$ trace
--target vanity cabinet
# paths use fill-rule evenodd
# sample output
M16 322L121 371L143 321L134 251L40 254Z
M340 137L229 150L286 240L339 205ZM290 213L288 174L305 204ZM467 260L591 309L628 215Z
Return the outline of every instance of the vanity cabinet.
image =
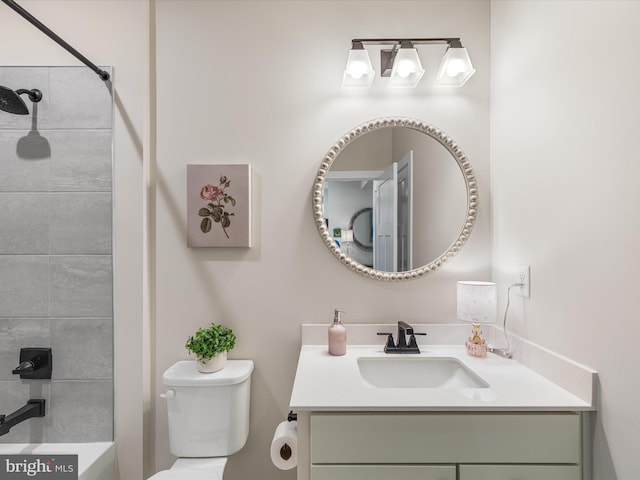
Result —
M315 412L310 415L310 446L311 480L374 480L392 478L400 480L537 480L583 480L582 467L582 421L580 413L568 412L351 412Z

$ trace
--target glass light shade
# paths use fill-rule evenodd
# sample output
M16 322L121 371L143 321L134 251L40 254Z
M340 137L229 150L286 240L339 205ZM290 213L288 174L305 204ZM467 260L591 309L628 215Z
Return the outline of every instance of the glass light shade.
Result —
M369 88L374 78L374 71L367 50L363 49L350 49L346 67L344 72L342 86L344 88Z
M476 72L472 65L466 48L449 47L442 59L435 82L435 86L451 86L460 87L465 84L468 79Z
M416 48L400 48L397 52L394 61L388 86L390 87L411 88L415 87L423 76L425 71L422 67Z
M457 319L474 323L495 323L497 315L497 289L496 284L492 282L470 281L461 281L457 283Z

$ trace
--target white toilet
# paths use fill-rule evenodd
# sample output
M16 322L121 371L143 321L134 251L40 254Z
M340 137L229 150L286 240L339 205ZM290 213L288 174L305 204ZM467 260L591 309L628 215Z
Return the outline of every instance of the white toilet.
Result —
M167 388L167 393L160 395L167 400L170 452L178 458L171 468L153 475L149 480L222 480L228 455L234 454L244 446L248 437L249 428L250 386L253 360L229 360L223 370L213 373L205 374L198 372L195 361L179 361L164 372L163 383Z

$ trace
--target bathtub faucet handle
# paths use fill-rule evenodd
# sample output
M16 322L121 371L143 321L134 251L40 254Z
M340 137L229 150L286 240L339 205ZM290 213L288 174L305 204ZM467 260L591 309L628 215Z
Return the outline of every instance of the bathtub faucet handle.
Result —
M33 360L29 360L23 362L17 367L13 370L12 369L12 374L28 373L32 373L36 368L36 366Z
M21 379L51 379L52 375L52 352L51 348L20 348L19 364L16 368L12 370L12 374L19 374Z

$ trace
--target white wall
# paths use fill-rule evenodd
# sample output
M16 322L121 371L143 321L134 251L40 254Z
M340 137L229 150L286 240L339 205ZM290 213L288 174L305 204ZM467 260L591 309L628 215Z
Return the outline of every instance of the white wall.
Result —
M114 67L115 116L114 175L115 202L114 207L115 236L114 240L115 320L116 351L115 360L116 380L115 397L116 409L115 432L117 443L120 477L129 480L142 478L143 438L143 420L146 408L143 402L142 305L143 220L142 209L142 129L145 86L147 3L142 1L115 2L108 0L93 0L89 2L58 0L20 0L19 4L95 63ZM8 66L82 65L77 60L4 4L0 4L0 42L3 46L0 52L0 64Z
M494 224L494 276L505 289L512 280L508 270L516 263L531 264L531 300L517 300L509 322L517 333L599 371L601 402L595 429L594 480L636 480L640 471L637 435L640 425L637 405L640 389L637 373L639 328L637 268L640 264L640 217L637 210L640 200L640 136L640 100L637 83L640 73L639 2L611 1L517 1L492 1L491 184Z
M157 179L156 326L155 380L160 394L162 372L174 362L187 357L183 342L197 328L215 320L233 328L239 338L231 358L252 358L257 366L253 375L251 434L245 449L230 458L225 479L293 479L296 473L278 471L269 461L269 444L277 423L286 416L298 356L300 323L331 321L334 307L345 309L344 322L450 322L455 320L455 281L464 278L489 278L490 268L488 173L489 3L483 1L345 2L323 1L209 1L165 0L157 3L158 161ZM341 135L360 123L386 115L416 117L440 127L458 142L475 166L483 204L476 229L462 252L438 274L409 283L389 284L366 279L346 269L324 246L312 219L310 194L314 175L326 151ZM454 93L434 92L428 80L412 91L386 91L380 78L370 92L344 92L340 86L351 38L362 36L395 36L462 36L478 71L466 88ZM185 241L186 165L190 163L251 163L256 173L254 188L254 247L250 249L188 249ZM157 468L170 466L164 402L157 401L155 415ZM440 57L444 47L424 47L425 57ZM429 77L433 79L437 65L430 64Z

